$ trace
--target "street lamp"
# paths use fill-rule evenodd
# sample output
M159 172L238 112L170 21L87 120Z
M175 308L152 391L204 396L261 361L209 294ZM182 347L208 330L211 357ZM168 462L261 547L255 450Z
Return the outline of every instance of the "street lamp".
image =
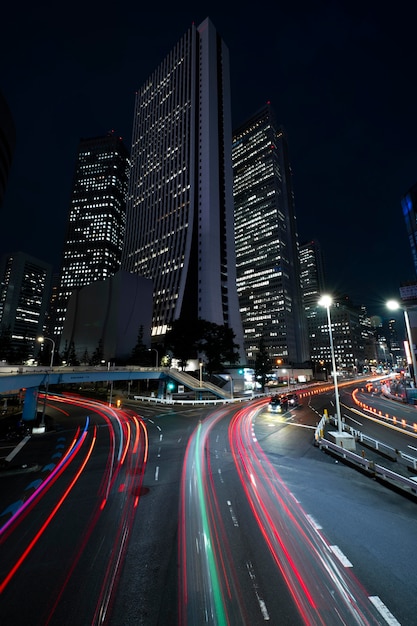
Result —
M199 377L200 389L202 386L202 376L203 366L203 362L201 359L199 362Z
M150 351L154 351L156 354L156 358L155 367L158 368L159 355L158 350L154 348L150 348L150 349L147 350Z
M413 377L414 385L416 385L417 367L416 357L413 343L409 318L408 312L406 308L401 306L396 300L389 300L386 304L387 308L394 311L399 309L403 310L407 335L408 342L409 346L409 350L411 354L411 358L413 369Z
M45 387L43 408L41 420L39 427L35 432L45 432L45 417L47 396L49 387L49 373L48 371ZM51 351L50 370L53 366L54 355L55 349L55 341L48 337L41 336L37 338L38 342L42 343L46 340L51 342L52 346Z
M228 374L230 381L230 392L231 398L233 401L234 397L234 390L233 379L231 374Z
M318 302L319 306L325 307L327 311L328 327L331 353L333 373L334 386L335 392L335 397L337 418L338 428L338 433L341 434L342 430L341 416L337 377L336 365L332 331L330 311L330 306L332 305L333 301L331 297L327 295L323 295Z
M50 368L54 367L53 366L54 357L55 349L55 341L49 337L39 336L37 339L38 342L42 343L45 341L50 341L52 345L51 352Z

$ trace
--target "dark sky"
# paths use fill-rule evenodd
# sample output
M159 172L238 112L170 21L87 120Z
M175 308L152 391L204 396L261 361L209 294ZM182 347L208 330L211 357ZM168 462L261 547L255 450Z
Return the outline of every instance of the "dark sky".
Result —
M381 311L381 305L388 297L398 297L399 283L416 278L400 204L402 195L417 181L417 51L415 29L417 11L411 2L397 2L393 5L373 2L313 2L239 3L232 12L224 2L153 3L154 9L145 8L143 3L86 1L67 4L12 4L3 12L0 48L0 89L9 103L17 129L17 144L5 201L1 210L0 254L22 250L59 268L79 139L102 135L113 129L130 145L135 93L193 22L198 25L209 15L230 50L233 124L236 128L269 100L288 137L300 241L318 238L324 250L328 287L349 295L356 304L366 304L370 314Z

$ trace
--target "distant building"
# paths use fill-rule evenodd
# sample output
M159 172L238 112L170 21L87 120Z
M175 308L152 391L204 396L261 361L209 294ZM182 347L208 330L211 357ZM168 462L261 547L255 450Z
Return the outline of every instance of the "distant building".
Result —
M16 143L16 131L14 121L8 105L3 95L0 92L0 207L2 206L5 194L8 179Z
M321 247L317 240L311 240L300 245L300 270L301 286L302 290L304 307L307 318L314 317L318 302L320 298L325 292L325 277L324 264Z
M154 343L162 342L173 321L182 318L191 321L201 319L231 328L244 360L242 327L237 296L233 212L233 192L231 158L231 116L229 59L228 50L209 18L198 26L192 25L137 93L134 117L131 158L132 164L127 206L126 235L122 263L122 269L151 279L154 283L152 337Z
M244 343L249 365L254 363L261 338L273 362L286 365L301 366L309 361L308 339L300 280L299 246L287 140L284 131L275 122L271 106L268 104L233 133L233 150L234 198L237 280L237 287L244 334Z
M74 292L68 301L67 313L61 338L61 355L67 359L69 354L74 354L79 362L88 362L96 352L104 362L120 361L125 362L130 357L142 328L144 345L150 347L150 332L152 317L152 298L153 286L150 280L124 271L120 271L104 281L97 281Z
M401 205L406 228L409 240L410 248L416 274L417 274L417 183L406 192L401 199Z
M119 270L125 231L127 185L129 169L129 155L122 139L113 133L104 136L80 141L62 258L58 287L54 297L54 333L58 346L65 320L67 303L74 290L111 277Z
M18 252L2 257L0 271L1 282L0 291L0 324L3 352L0 347L0 359L12 360L16 363L21 363L38 353L39 346L36 342L37 337L43 334L43 326L49 300L51 284L52 270L51 265L22 252ZM4 353L4 349L8 351L8 355Z
M334 302L330 309L332 332L336 365L337 370L340 375L351 375L362 371L365 357L365 343L369 336L365 333L366 321L366 311L361 307L354 305L347 296L334 296ZM315 316L309 316L310 348L314 371L318 373L323 372L329 377L332 372L332 358L326 307L317 305Z

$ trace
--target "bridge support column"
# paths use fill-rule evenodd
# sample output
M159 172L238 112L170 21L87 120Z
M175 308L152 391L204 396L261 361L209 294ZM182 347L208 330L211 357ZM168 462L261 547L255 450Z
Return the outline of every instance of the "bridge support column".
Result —
M23 403L23 409L22 418L24 422L35 421L37 414L37 403L39 387L30 387L25 389L25 395Z

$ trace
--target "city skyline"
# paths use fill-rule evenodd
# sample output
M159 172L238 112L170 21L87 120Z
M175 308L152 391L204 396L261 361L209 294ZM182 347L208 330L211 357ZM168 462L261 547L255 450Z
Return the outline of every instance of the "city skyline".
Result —
M270 99L288 138L300 242L317 238L323 249L328 287L351 296L353 302L366 305L372 315L390 297L398 297L400 282L416 279L401 208L401 197L417 180L416 122L413 110L413 86L409 83L415 54L407 34L413 20L410 11L392 15L353 3L312 8L304 2L275 10L272 21L243 10L241 16L226 17L216 4L206 9L182 8L180 12L141 11L132 7L113 8L110 23L105 12L94 12L94 3L80 19L77 14L64 21L38 10L18 17L9 7L3 54L0 88L9 104L17 129L17 143L2 213L1 254L22 250L59 268L79 139L103 135L111 129L121 135L130 150L134 93L193 21L197 24L210 17L230 52L233 128L238 127Z

